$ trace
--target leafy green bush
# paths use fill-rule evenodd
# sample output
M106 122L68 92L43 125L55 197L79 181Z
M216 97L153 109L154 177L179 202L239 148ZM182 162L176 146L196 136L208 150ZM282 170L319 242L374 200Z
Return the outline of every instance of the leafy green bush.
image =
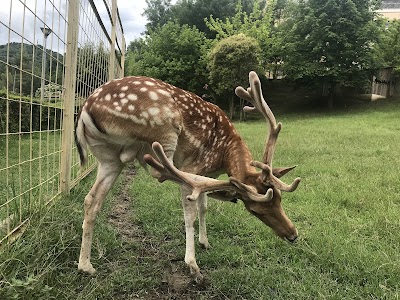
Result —
M60 129L60 123L62 110L59 108L41 105L36 102L31 102L31 98L22 96L9 94L7 101L5 90L0 90L0 116L0 133L7 133L7 119L8 121L8 132L10 133L25 132ZM7 112L7 102L8 104L8 115Z

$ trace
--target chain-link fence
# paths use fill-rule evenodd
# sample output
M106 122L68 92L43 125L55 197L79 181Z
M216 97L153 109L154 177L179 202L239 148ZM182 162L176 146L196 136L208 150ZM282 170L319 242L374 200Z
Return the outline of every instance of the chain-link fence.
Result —
M73 128L75 117L83 101L97 87L110 79L123 76L125 43L123 29L115 0L3 0L0 12L0 243L10 239L23 230L31 215L63 193L67 191L95 167L95 159L90 159L87 169L80 170L77 153L73 148Z

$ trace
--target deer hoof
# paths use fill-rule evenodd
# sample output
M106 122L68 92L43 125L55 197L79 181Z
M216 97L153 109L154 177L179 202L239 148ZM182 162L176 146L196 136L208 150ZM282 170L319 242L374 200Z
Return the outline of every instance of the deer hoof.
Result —
M78 271L81 272L92 275L94 275L96 272L95 268L93 267L91 263L90 263L86 265L78 265Z
M208 241L202 241L201 240L200 245L201 248L206 250L210 248L210 243L209 245Z
M193 274L193 279L196 284L202 284L204 281L204 276L199 272L195 273L197 274Z

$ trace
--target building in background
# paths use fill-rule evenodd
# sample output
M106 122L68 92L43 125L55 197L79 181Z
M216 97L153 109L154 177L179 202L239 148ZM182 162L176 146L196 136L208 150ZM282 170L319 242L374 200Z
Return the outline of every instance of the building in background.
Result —
M382 0L381 9L377 11L379 13L385 17L391 20L394 19L400 19L400 0Z

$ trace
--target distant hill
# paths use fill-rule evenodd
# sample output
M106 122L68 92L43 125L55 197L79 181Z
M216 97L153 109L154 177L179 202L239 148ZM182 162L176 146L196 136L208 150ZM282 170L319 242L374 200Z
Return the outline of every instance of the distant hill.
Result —
M9 91L26 95L34 94L37 89L40 88L41 81L43 48L41 45L34 45L23 43L18 43L14 42L9 44L0 45L0 89L5 89L7 86L7 80L6 67L7 61L10 66L8 69L9 73L9 80L8 87ZM46 52L46 61L45 72L46 84L47 84L51 74L51 81L61 85L62 81L62 77L64 66L64 59L63 55L48 49Z
M0 45L0 90L7 88L7 81L6 66L8 61L9 66L8 71L8 91L14 93L26 96L34 95L41 85L42 61L43 49L41 45L34 45L22 43L9 43L11 44ZM109 62L110 52L102 45L95 45L88 43L78 49L78 57L76 75L76 93L82 97L86 97L96 88L105 82L108 78ZM46 50L46 57L45 76L46 80L45 84L51 83L59 85L62 85L64 68L64 55L50 50Z

